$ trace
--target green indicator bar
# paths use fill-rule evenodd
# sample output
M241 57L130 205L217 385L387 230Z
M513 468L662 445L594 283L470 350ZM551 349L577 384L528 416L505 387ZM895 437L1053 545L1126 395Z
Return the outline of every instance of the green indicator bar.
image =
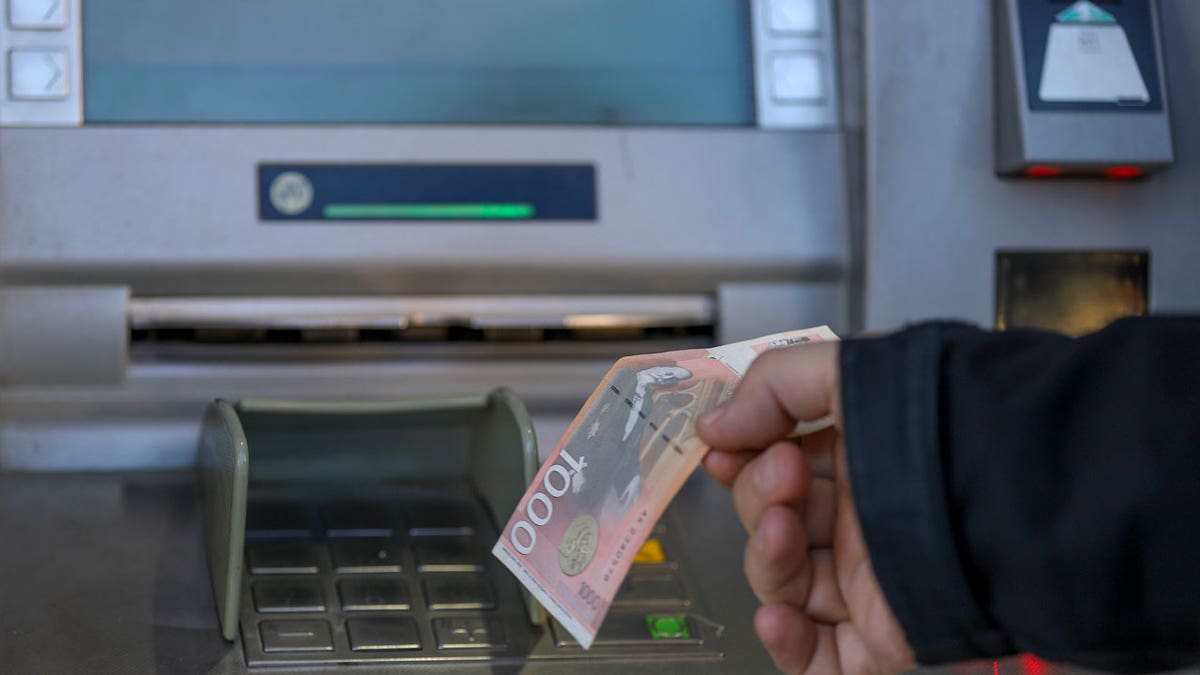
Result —
M415 203L408 204L394 203L333 203L325 205L323 212L324 217L330 219L528 219L534 216L534 208L532 204L522 203L477 203L443 204Z

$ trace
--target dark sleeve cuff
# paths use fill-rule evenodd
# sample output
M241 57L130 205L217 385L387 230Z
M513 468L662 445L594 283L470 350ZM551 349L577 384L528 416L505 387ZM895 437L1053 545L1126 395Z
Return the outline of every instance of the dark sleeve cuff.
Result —
M876 577L919 662L932 663L1003 656L1014 652L1011 641L986 614L973 594L953 534L947 484L941 457L939 386L940 362L945 336L976 330L961 324L936 323L918 326L884 338L845 341L841 349L841 378L843 429L855 506Z

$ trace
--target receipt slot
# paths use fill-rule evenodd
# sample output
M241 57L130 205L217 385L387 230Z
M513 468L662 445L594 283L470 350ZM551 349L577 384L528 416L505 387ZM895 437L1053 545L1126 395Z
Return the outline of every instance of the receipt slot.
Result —
M995 145L996 172L1001 175L1039 177L1067 175L1092 175L1113 178L1133 178L1173 162L1168 100L1164 84L1157 2L1148 0L1134 2L1037 0L996 0L995 102L996 108Z

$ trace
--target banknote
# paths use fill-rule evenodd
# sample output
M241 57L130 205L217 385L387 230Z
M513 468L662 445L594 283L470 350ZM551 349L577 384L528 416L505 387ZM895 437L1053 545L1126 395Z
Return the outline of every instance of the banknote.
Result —
M619 358L584 405L534 479L501 534L492 551L584 648L589 648L638 549L707 450L693 430L696 418L728 397L753 360L766 350L794 345L838 340L834 333L825 326L783 333L717 347ZM797 432L812 430L828 423L819 420L798 426Z

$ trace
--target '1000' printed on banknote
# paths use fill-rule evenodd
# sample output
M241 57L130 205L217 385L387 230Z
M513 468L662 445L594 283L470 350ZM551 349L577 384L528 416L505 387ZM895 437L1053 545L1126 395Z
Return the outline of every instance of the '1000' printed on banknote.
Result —
M618 360L589 398L531 484L492 551L584 648L589 648L636 553L667 506L708 449L693 432L697 417L727 398L754 358L768 349L837 340L835 333L823 327L777 334L720 347L624 357Z

